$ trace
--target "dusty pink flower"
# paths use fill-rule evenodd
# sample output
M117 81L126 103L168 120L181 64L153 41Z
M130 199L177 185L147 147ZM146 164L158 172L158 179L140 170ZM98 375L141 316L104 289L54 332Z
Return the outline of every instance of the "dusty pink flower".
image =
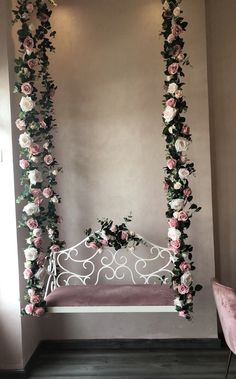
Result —
M179 267L182 272L183 272L187 271L191 269L191 265L188 263L184 261L184 262L181 263Z
M169 246L172 250L173 249L174 252L178 252L176 251L180 248L181 244L180 240L173 240L169 242Z
M34 199L34 203L38 205L42 204L42 203L44 199L43 197L39 195L40 196L36 196Z
M23 169L27 169L29 167L29 163L28 160L25 159L21 159L19 162L20 167Z
M50 248L51 252L52 252L56 253L60 251L60 246L56 244L53 244Z
M24 120L22 120L18 118L15 122L17 128L21 131L25 130L26 125Z
M177 58L179 62L183 62L185 58L185 54L184 53L180 53L177 57Z
M127 231L122 231L121 234L121 238L122 240L126 240L127 242L129 235Z
M33 59L29 59L27 62L29 68L31 69L35 69L36 65L37 66L39 62L37 58Z
M40 317L44 315L45 311L46 310L42 307L35 307L34 314L35 316Z
M108 240L102 240L100 241L103 246L107 246L108 244Z
M44 13L40 13L38 17L39 18L41 22L46 22L49 18L49 16L48 15Z
M168 159L167 162L167 166L170 170L175 168L176 166L177 161L174 159Z
M55 88L51 88L49 92L49 95L51 98L54 97L55 93Z
M38 265L43 266L44 262L45 262L46 254L44 252L40 252L37 258L37 261Z
M32 230L37 228L38 227L38 223L37 220L36 220L32 218L28 219L26 223L28 227L28 228Z
M113 233L117 231L117 228L115 224L113 222L110 228L111 232L113 232Z
M185 188L183 191L184 196L187 198L190 196L191 196L192 192L191 188L187 187L189 188Z
M182 128L182 133L188 135L190 133L190 129L188 125L186 124L184 124Z
M170 227L172 227L177 228L178 224L178 220L175 218L171 218L168 223Z
M41 120L39 123L41 128L46 129L47 129L47 125L44 120Z
M185 318L187 313L186 312L185 310L181 310L183 311L179 311L178 314L179 316Z
M28 3L26 6L27 11L30 13L32 13L34 9L34 7L32 3Z
M179 221L187 221L189 217L188 218L188 213L182 210L180 210L182 211L174 212L174 217Z
M172 32L171 34L169 34L168 38L167 36L167 41L168 43L172 43L175 39L176 38Z
M177 99L181 99L179 98L183 97L183 93L182 90L178 90L175 92L175 96Z
M164 190L168 190L169 186L169 185L165 180L163 183Z
M31 278L33 275L33 273L31 269L30 268L26 268L24 271L23 276L24 274L24 279L26 279L26 280Z
M189 287L186 285L182 283L183 284L179 284L178 287L178 292L183 295L183 294L187 294L189 291Z
M27 54L29 54L33 51L34 45L34 40L29 36L27 36L24 41L23 44L23 45L26 50Z
M29 150L31 154L35 156L35 155L39 155L41 151L41 149L39 145L35 143L34 143L30 146Z
M36 197L42 194L42 193L41 189L37 188L33 188L32 187L31 192L34 197Z
M180 45L175 45L173 49L173 54L174 56L178 56L180 54L182 50Z
M28 289L28 294L30 297L34 295L35 294L35 290L33 288L29 288L31 289Z
M47 187L43 189L43 196L46 198L50 198L53 194L53 190L51 188Z
M36 304L40 302L41 298L40 295L36 294L34 294L34 295L30 297L30 301L32 304Z
M22 84L21 87L21 92L26 95L30 95L31 94L33 89L30 83L26 82Z
M88 246L88 247L93 249L97 249L97 246L95 241L93 241L89 243Z
M49 155L45 155L44 158L44 162L48 165L52 164L53 162L53 158L51 154L47 154Z
M25 307L25 312L30 315L32 315L34 310L34 305L32 304L27 304Z
M182 26L180 26L176 24L174 24L171 29L171 31L174 36L175 37L179 36L182 32L183 31L181 27Z
M169 74L173 75L176 74L179 68L179 64L177 63L173 63L168 66L168 70Z
M33 243L36 248L39 248L42 244L42 237L37 237L33 239Z
M166 101L166 106L169 106L175 108L176 106L176 100L173 98L171 98Z

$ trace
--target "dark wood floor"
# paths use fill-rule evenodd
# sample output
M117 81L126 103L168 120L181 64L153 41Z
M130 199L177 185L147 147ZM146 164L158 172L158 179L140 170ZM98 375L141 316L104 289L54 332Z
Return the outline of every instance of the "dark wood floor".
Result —
M97 378L104 379L172 379L223 379L228 355L228 350L224 348L220 349L189 349L173 350L169 349L145 350L77 350L41 351L31 370L29 378L34 379L44 378L63 379L76 378L93 379ZM233 356L230 372L228 379L236 379L236 356Z

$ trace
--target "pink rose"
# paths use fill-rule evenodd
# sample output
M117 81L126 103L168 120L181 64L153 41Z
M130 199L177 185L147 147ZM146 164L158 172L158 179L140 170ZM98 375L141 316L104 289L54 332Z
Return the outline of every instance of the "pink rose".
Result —
M187 221L189 217L188 218L188 213L182 210L178 212L174 212L174 217L179 221Z
M38 228L38 224L37 220L36 220L32 218L31 218L27 220L26 224L30 230L32 230Z
M37 237L33 239L33 243L36 248L39 248L42 244L42 237Z
M34 197L36 197L42 194L42 193L41 189L37 188L33 188L32 187L31 192Z
M174 24L171 29L171 31L174 36L175 37L179 36L182 32L183 31L181 27L182 26L180 26L176 24Z
M180 248L181 244L180 240L172 240L173 241L170 241L169 246L174 252L178 252L176 251Z
M30 83L26 82L22 84L21 87L21 92L26 95L30 95L31 94L33 89Z
M178 56L180 54L182 50L180 45L175 45L173 49L173 54L174 56Z
M28 3L26 6L27 11L30 13L32 13L34 9L34 7L32 3Z
M103 246L107 246L108 244L108 240L102 240L100 241Z
M187 271L191 269L191 265L188 263L184 261L184 262L181 263L179 267L182 272L183 272Z
M44 162L48 165L52 164L53 162L53 158L51 154L47 154L49 155L45 155L44 158Z
M187 313L186 312L185 310L181 310L183 311L179 311L178 314L180 317L184 317L185 318Z
M27 169L29 167L29 163L28 160L25 159L21 159L19 162L20 167L23 169Z
M185 54L184 53L180 53L177 57L177 58L179 62L183 62L183 61L185 58Z
M169 184L165 181L164 180L163 185L164 190L168 190L169 186Z
M175 38L174 34L170 33L172 34L169 34L168 38L167 36L167 42L171 44L174 40Z
M32 304L36 304L40 302L41 298L40 295L38 295L34 294L31 298L30 296L30 301Z
M190 129L188 125L186 124L184 125L183 125L182 129L182 133L188 135L190 133Z
M43 196L46 198L50 198L53 194L53 192L51 188L47 187L43 189Z
M172 63L172 64L168 66L168 70L169 74L173 75L176 74L179 68L179 64L177 63Z
M42 307L36 307L34 313L35 316L40 317L44 315L45 311L46 310Z
M178 224L178 220L175 218L171 218L168 223L170 227L172 227L177 228Z
M88 246L88 247L93 249L97 249L97 246L95 241L93 241L89 243Z
M33 273L31 269L30 268L26 268L24 271L23 276L24 274L24 279L26 279L26 280L31 278L33 275Z
M166 101L166 106L169 106L175 108L176 106L176 100L173 98L171 98Z
M187 198L190 196L191 196L192 192L191 188L187 187L189 188L185 188L183 191L184 196Z
M43 266L46 256L47 255L43 252L40 252L37 258L37 263L39 266Z
M35 69L36 65L37 66L39 62L37 58L35 59L29 59L27 62L29 68L31 69Z
M53 244L50 248L51 252L56 253L58 253L60 250L60 246L56 244Z
M113 222L110 228L111 232L113 232L113 233L117 231L117 228L115 224Z
M51 98L54 97L55 93L55 88L51 88L49 92L49 95Z
M188 159L186 155L185 154L181 154L180 159L180 160L184 165L186 163Z
M41 120L39 123L41 128L46 129L47 129L47 125L44 120Z
M178 292L183 295L188 293L189 291L189 287L186 285L182 283L183 284L179 284L178 287Z
M44 13L40 13L38 16L38 18L39 18L41 22L47 22L49 18L49 16L48 15Z
M17 128L21 131L25 130L26 125L24 120L22 120L18 118L15 122Z
M32 315L34 310L34 305L32 304L27 304L25 307L25 312L30 315Z
M35 143L34 143L30 146L29 150L31 154L35 156L36 155L40 154L41 149L39 145Z
M23 44L23 45L26 50L27 54L29 54L33 51L34 45L34 40L29 36L27 36L24 41Z
M40 196L36 196L34 199L34 203L38 205L40 205L43 201L44 200L42 196L38 195Z
M122 231L121 234L121 238L122 240L126 240L127 242L129 235L127 231Z
M174 159L171 159L167 160L167 166L170 170L175 168L176 166L177 161Z
M175 97L178 99L180 99L183 95L183 94L182 90L177 90L175 93Z

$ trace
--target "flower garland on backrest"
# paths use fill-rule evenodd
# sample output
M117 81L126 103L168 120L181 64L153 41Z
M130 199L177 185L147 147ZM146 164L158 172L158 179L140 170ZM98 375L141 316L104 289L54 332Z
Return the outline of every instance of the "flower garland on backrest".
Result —
M48 52L53 52L54 50L51 40L56 35L55 31L51 31L50 19L52 12L49 5L56 5L53 0L18 0L16 10L12 10L14 17L13 23L20 22L20 28L17 32L20 45L20 55L15 61L15 69L18 79L15 85L14 92L21 94L19 116L15 123L21 133L19 137L20 151L20 159L19 164L22 170L21 181L23 191L17 200L18 204L23 200L25 203L19 225L27 228L28 236L26 240L27 245L24 251L25 259L25 266L24 277L27 282L26 306L21 313L40 317L45 312L44 291L45 264L48 256L52 251L57 252L65 245L59 238L58 224L61 220L56 211L56 204L60 202L60 198L55 189L57 174L61 169L53 155L53 138L52 131L56 126L52 99L56 89L54 82L49 73L49 65Z
M164 127L163 132L166 142L167 160L165 170L165 177L164 186L167 193L168 209L166 213L168 220L169 227L168 231L169 243L169 247L175 252L172 282L173 289L176 291L175 306L180 316L191 319L191 312L193 312L193 298L196 292L201 290L202 286L198 284L194 288L191 271L195 269L192 259L192 246L186 242L188 236L185 231L190 225L190 219L193 213L199 211L200 207L192 203L192 191L189 185L189 176L195 172L194 164L187 157L186 153L191 140L190 127L186 124L186 120L182 113L187 111L187 105L183 93L183 88L184 84L181 79L184 75L182 66L189 64L188 55L183 52L184 44L182 33L186 30L187 22L183 19L181 10L179 6L182 0L162 0L163 6L163 21L161 34L164 36L164 49L161 53L164 59L166 66L165 73L166 77L165 81L164 108L163 117Z

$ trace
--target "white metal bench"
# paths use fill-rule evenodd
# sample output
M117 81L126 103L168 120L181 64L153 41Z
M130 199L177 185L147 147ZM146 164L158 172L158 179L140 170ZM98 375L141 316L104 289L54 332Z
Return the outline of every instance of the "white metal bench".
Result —
M145 240L145 244L141 244L136 247L130 247L116 250L112 247L106 247L94 250L87 243L88 237L74 246L56 253L52 252L50 256L48 268L49 277L47 281L45 296L48 313L71 313L144 312L175 312L175 307L173 303L174 297L174 291L170 287L174 255L170 249L162 247Z

